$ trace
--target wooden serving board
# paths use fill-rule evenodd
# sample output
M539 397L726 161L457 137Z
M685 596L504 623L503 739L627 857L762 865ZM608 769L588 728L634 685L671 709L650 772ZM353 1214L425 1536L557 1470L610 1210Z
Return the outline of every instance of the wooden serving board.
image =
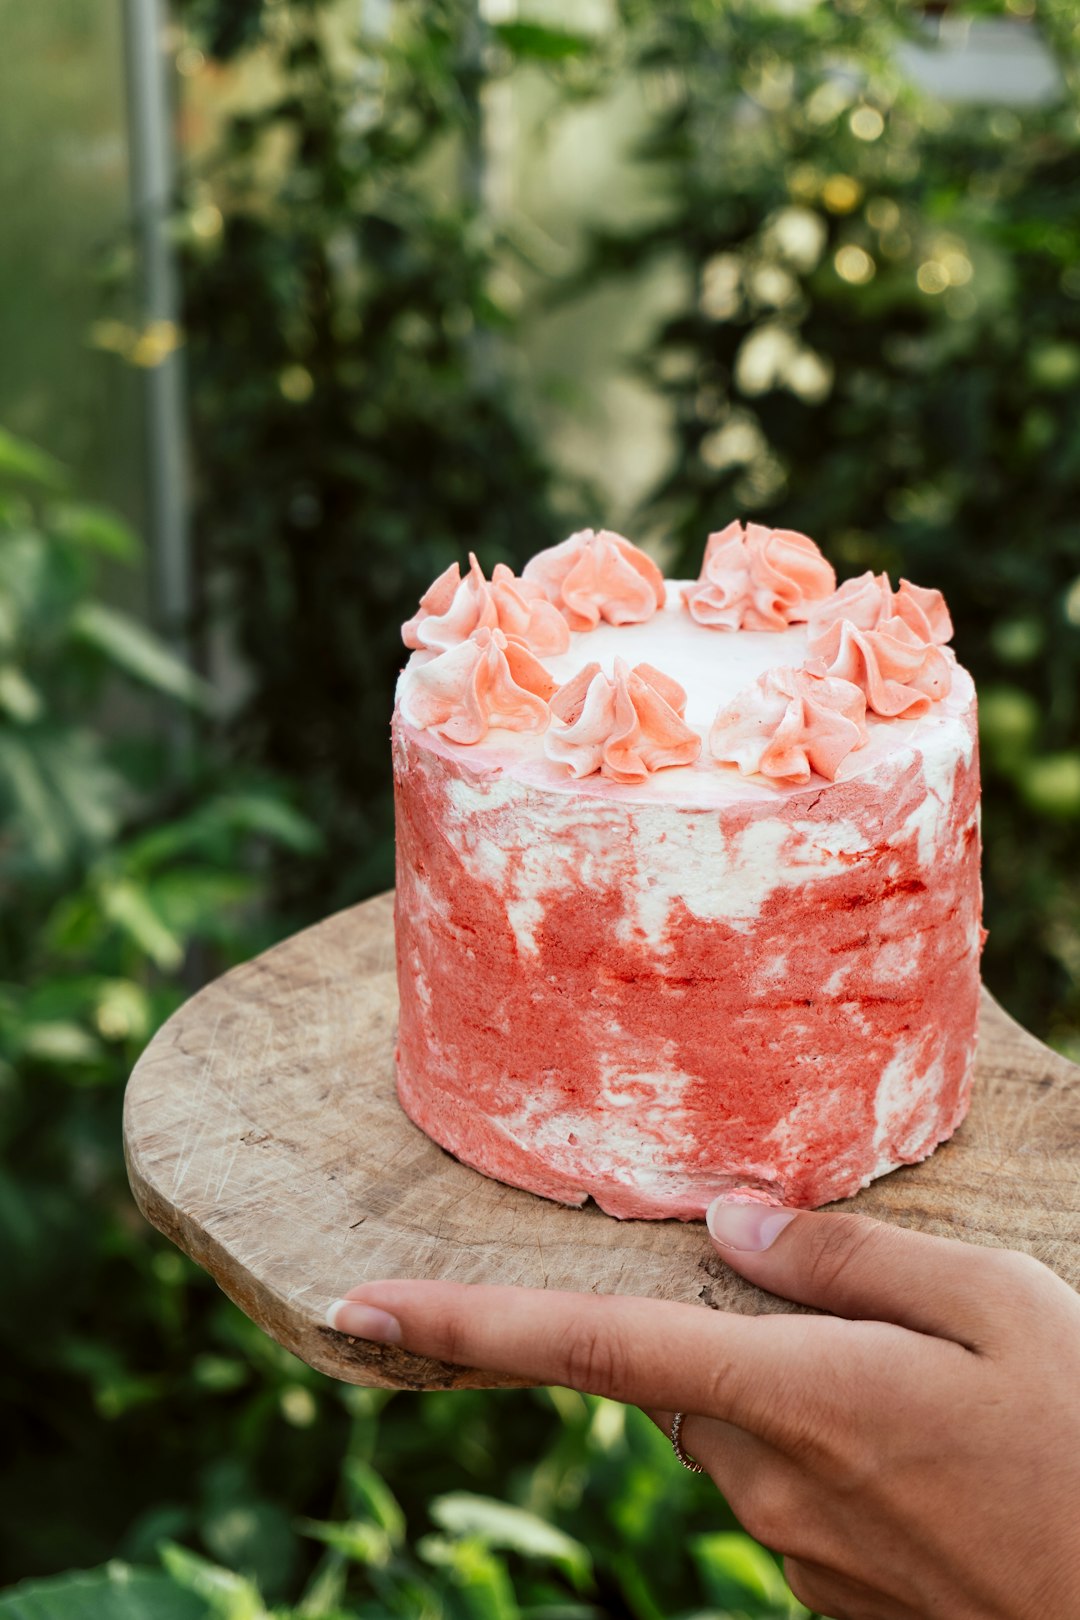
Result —
M617 1221L591 1205L574 1210L488 1180L435 1147L399 1110L394 1091L393 1046L397 1009L391 894L331 917L234 970L195 995L156 1035L131 1076L125 1102L125 1142L131 1186L144 1216L208 1271L228 1295L270 1335L318 1370L352 1383L416 1389L494 1386L512 1381L349 1338L324 1325L326 1305L360 1282L398 1276L637 1294L753 1313L794 1308L742 1281L715 1257L699 1223ZM894 1172L848 1202L858 1212L978 1243L1026 1249L1080 1288L1080 1069L1031 1039L984 991L977 1077L971 1114L956 1136L922 1165Z

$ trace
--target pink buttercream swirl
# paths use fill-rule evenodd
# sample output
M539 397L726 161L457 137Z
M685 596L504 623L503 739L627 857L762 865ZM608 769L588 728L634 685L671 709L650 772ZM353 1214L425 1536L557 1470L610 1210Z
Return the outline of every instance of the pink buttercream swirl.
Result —
M721 764L735 764L743 775L762 774L779 786L804 786L814 773L832 782L845 759L866 742L866 700L860 687L848 681L786 667L769 669L716 715L710 734L710 751Z
M524 566L523 581L540 586L551 603L561 611L573 631L594 630L601 619L615 625L645 622L665 603L665 585L661 571L645 553L617 533L591 530L582 530L560 544L540 552Z
M624 660L616 658L611 679L602 672L599 663L589 663L551 699L552 724L544 740L545 754L555 762L566 765L576 779L598 772L616 782L628 785L643 783L651 773L668 767L691 764L700 756L701 737L683 722L687 695L677 682L644 662L630 669Z
M811 604L828 596L835 590L835 572L812 539L798 532L772 529L752 523L745 527L737 520L709 537L698 581L683 589L683 599L692 617L699 623L712 628L782 631L790 624L807 620Z
M917 718L950 692L955 658L943 645L952 636L952 625L942 593L903 581L895 593L886 575L867 573L845 582L830 598L815 607L809 619L808 657L804 666L808 671L854 682L864 691L869 709L885 718Z
M498 630L521 641L538 655L547 656L565 652L569 645L569 631L563 616L547 599L543 588L516 577L508 566L498 562L488 582L474 554L470 553L468 574L462 578L456 561L440 575L421 599L417 613L402 626L402 639L409 649L444 652L463 643L478 629Z
M468 639L423 662L411 661L403 676L399 705L403 719L418 730L432 730L449 742L468 745L481 742L492 726L517 731L544 732L550 720L548 701L558 685L522 641L484 625Z

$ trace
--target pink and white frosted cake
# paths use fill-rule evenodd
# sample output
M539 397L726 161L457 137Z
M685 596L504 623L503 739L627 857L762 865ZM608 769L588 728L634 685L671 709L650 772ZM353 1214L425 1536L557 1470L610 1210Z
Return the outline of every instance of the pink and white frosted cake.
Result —
M968 1106L976 1038L980 957L979 790L973 683L947 647L952 628L941 593L867 573L842 585L810 539L737 522L710 538L697 582L665 581L649 557L616 534L587 531L535 557L518 578L500 564L488 581L475 561L462 579L456 565L437 580L402 633L412 652L399 684L393 727L397 817L398 1087L404 1110L436 1142L486 1175L572 1205L592 1198L613 1216L698 1218L717 1192L739 1186L792 1205L815 1206L847 1195L897 1166L922 1159L957 1128Z

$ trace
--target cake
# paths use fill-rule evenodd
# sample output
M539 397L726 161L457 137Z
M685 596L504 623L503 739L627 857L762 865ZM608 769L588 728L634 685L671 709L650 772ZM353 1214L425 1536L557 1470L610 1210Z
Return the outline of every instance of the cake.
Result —
M489 579L474 557L464 577L455 563L433 585L402 632L410 655L399 682L393 724L397 835L398 1093L407 1115L443 1148L487 1176L573 1206L591 1199L614 1217L696 1219L726 1189L809 1208L849 1195L895 1167L923 1159L961 1123L969 1102L978 1020L980 947L979 795L975 686L950 649L950 617L939 591L866 573L837 587L833 569L807 536L734 522L709 538L697 581L666 580L646 553L614 533L585 531L531 559L519 577L499 563Z

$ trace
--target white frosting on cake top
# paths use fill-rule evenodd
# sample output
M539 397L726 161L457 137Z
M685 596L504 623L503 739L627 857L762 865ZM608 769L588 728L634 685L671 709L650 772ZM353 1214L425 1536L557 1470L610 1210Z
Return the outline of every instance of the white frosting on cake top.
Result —
M914 749L950 769L958 754L969 757L975 692L970 676L956 665L950 693L917 720L867 718L868 742L846 758L834 784L816 776L808 787L781 787L759 776L743 777L735 766L717 764L708 750L708 736L715 714L768 670L778 666L801 667L807 655L807 627L800 624L778 632L720 629L696 623L681 600L686 581L672 580L667 582L665 606L644 622L619 625L601 623L586 632L572 632L568 651L538 660L560 686L571 680L587 663L596 662L609 674L617 657L632 666L646 662L676 680L686 693L685 722L703 738L702 754L696 763L657 771L641 784L614 783L599 774L579 779L545 756L543 734L492 727L480 743L465 745L447 742L430 730L409 732L425 745L481 776L506 773L518 781L569 793L621 798L634 802L675 802L704 806L777 800L800 792L833 791ZM414 651L399 682L398 694L409 669L434 657L431 652Z
M633 666L644 661L680 683L687 694L686 723L706 737L717 710L769 669L778 665L802 666L807 654L807 626L795 625L782 632L715 629L698 624L687 611L680 596L687 581L668 581L665 606L643 623L616 625L601 623L593 630L573 635L567 652L541 660L560 685L568 682L588 661L596 661L609 674L617 656Z

